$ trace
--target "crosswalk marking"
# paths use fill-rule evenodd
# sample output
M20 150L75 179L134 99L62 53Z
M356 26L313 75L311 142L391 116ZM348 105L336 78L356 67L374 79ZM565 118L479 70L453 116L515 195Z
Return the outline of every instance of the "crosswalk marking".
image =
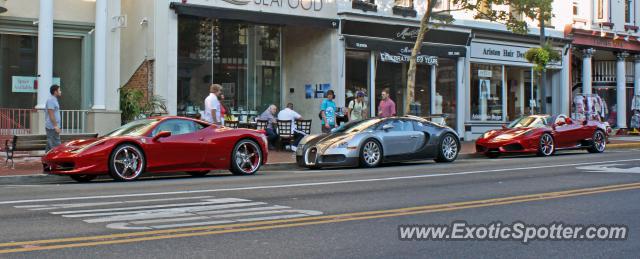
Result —
M90 224L106 224L107 228L115 229L130 230L164 229L180 227L199 226L282 219L305 217L309 216L322 215L322 211L294 209L288 206L274 205L263 202L237 198L217 198L210 196L196 196L194 197L180 197L161 199L154 199L119 201L87 202L56 204L35 204L14 206L15 208L24 209L36 212L41 211L71 219L78 219ZM145 205L135 206L141 203ZM186 201L181 203L176 201Z

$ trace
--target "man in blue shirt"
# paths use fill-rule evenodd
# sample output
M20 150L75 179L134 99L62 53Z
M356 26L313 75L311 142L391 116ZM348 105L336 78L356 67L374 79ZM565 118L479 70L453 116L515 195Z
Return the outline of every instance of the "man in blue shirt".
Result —
M61 131L60 126L60 109L58 101L58 97L62 95L61 91L60 86L56 85L51 85L50 90L51 96L47 99L45 109L46 109L45 122L45 127L47 138L47 143L46 152L57 146L61 144L60 135Z
M335 95L333 90L328 90L326 94L326 99L322 103L320 108L321 110L322 122L321 120L322 128L322 133L330 133L332 128L336 127L336 111L337 107L334 101Z

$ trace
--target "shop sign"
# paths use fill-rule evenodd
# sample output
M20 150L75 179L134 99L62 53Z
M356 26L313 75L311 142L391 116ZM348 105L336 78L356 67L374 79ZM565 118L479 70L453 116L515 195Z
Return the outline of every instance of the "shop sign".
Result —
M400 53L394 54L393 54L386 52L380 52L380 59L382 62L399 63L408 63L410 59L410 55ZM416 60L418 64L437 65L438 63L438 57L434 56L424 55L417 55Z
M323 7L324 0L221 0L228 3L239 6L244 6L252 3L257 6L263 6L272 7L285 8L295 10L317 11L321 11Z
M491 78L492 76L492 71L490 70L478 70L478 76L480 77L484 77Z
M12 92L19 93L37 93L36 84L37 77L19 76L12 76ZM60 78L54 77L52 83L58 85L60 85Z
M509 61L514 62L529 63L525 57L525 53L531 48L525 47L506 45L497 44L481 43L473 42L471 45L471 58L486 59L501 61ZM550 65L555 66L559 66L562 64L558 61L550 64Z

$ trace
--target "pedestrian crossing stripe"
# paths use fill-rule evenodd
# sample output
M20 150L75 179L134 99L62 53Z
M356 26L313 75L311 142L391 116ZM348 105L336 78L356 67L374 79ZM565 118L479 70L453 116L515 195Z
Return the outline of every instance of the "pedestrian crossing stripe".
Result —
M34 211L46 211L53 215L59 215L65 218L80 219L87 223L94 224L103 223L109 229L136 230L168 229L173 228L250 222L270 220L298 218L302 217L322 215L322 211L294 209L288 206L276 205L271 205L267 203L237 198L217 198L210 196L200 196L196 197L186 197L122 201L90 202L51 204L19 205L14 207Z

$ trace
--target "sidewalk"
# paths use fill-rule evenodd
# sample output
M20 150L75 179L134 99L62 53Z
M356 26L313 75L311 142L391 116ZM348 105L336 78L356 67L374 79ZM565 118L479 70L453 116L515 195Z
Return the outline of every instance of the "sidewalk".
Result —
M3 152L0 156L0 176L38 175L42 173L42 165L40 162L40 157L21 157L15 159L15 169L12 169L4 165L5 155ZM295 153L288 151L270 151L268 161L267 167L280 169L291 168L295 162ZM640 148L640 137L636 136L616 136L610 138L611 142L606 148ZM462 145L459 158L463 159L474 156L475 150L475 146L473 141L465 141L461 143Z

